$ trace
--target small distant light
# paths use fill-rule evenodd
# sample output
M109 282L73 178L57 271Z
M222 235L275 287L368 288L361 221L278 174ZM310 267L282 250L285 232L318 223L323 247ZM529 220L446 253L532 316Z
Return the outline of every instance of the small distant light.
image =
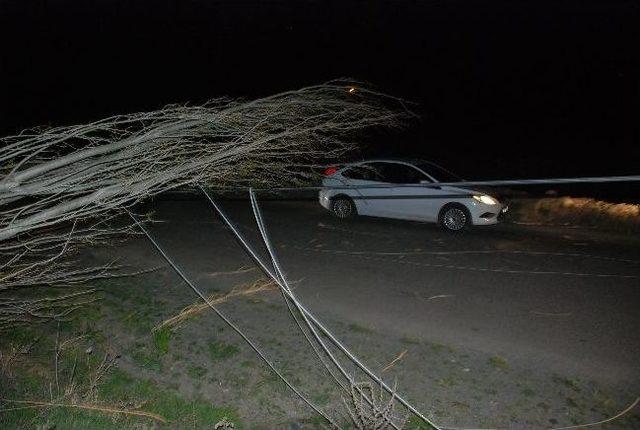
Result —
M352 94L356 92L356 88L354 87L349 87L348 92Z

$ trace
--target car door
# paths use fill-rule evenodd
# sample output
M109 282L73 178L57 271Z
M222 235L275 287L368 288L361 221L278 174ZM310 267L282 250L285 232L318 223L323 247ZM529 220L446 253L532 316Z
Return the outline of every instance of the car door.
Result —
M438 216L433 214L433 208L430 200L437 192L437 188L432 188L426 187L422 184L432 182L425 174L408 163L392 162L387 162L382 169L386 182L397 186L392 186L387 189L384 197L380 199L380 210L388 214L388 216L395 218L428 221L433 221Z
M367 194L367 200L372 209L377 215L390 218L411 219L412 215L409 212L411 204L410 200L405 199L405 190L402 185L415 182L419 182L415 176L405 169L406 166L395 162L382 161L378 162L369 163L375 174L379 187L366 190Z

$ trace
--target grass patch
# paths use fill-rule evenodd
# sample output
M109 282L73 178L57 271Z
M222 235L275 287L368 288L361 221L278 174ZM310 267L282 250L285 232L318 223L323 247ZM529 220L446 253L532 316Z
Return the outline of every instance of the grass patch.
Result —
M449 388L454 386L457 385L457 381L451 376L447 376L449 377L440 378L437 382L437 383L440 387Z
M189 366L187 369L187 374L190 378L195 379L202 379L207 373L207 369L203 367L199 366Z
M236 428L242 428L237 414L234 409L223 407L216 407L201 399L188 400L183 398L174 390L168 389L148 380L137 380L117 369L109 379L102 387L103 398L113 401L122 401L131 405L144 400L144 409L162 416L169 422L168 428L211 428L225 417L236 424Z
M72 429L95 430L121 430L123 427L133 429L142 429L146 426L132 419L120 418L115 418L111 415L103 414L96 412L57 407L58 408L50 408L41 416L43 409L26 409L7 412L0 415L0 427L10 429L25 429L29 428L44 429ZM39 423L41 424L31 428L32 423Z
M528 387L526 387L521 390L522 394L526 397L532 397L535 395L535 391L532 389Z
M435 352L446 352L453 353L454 349L451 347L442 343L438 342L429 342L431 349Z
M356 323L352 323L348 325L348 329L353 332L366 334L370 334L374 333L374 330L365 326L360 325Z
M613 203L586 198L560 197L558 198L545 198L534 200L525 199L513 202L510 212L511 216L518 220L529 222L578 225L603 228L609 230L615 230L628 233L640 231L640 204Z
M131 356L135 363L145 369L153 371L160 371L162 368L162 364L160 359L160 355L155 351L148 351L146 347L143 347L133 352Z
M119 369L111 369L102 379L95 392L95 397L85 398L83 393L91 387L91 381L101 361L101 356L86 353L84 347L78 347L61 356L59 367L61 392L69 388L68 379L73 374L73 395L56 401L54 397L53 403L70 404L75 402L106 408L136 410L158 415L166 420L165 425L151 418L68 407L52 407L32 409L21 409L0 413L0 429L68 429L101 430L143 429L212 428L225 417L234 423L237 430L242 428L238 415L235 410L225 407L217 407L199 398L185 399L174 390L147 380L136 379ZM53 369L44 367L44 359L30 357L29 362L23 359L12 367L10 382L4 379L1 388L3 398L49 402L51 389L56 397ZM18 407L23 405L5 402L3 408Z
M325 418L320 415L315 415L305 419L301 422L311 425L311 428L324 428L326 427L328 423ZM344 425L343 428L345 427ZM302 427L305 428L307 427Z
M35 333L35 332L26 327L18 326L6 331L2 333L2 339L4 344L23 345L33 341L39 337Z
M131 375L117 368L117 351L113 351L109 337L120 332L135 335L125 347L124 352L139 367L157 376L163 369L163 362L170 349L174 334L168 329L148 333L158 316L161 301L148 293L156 286L153 281L145 284L110 280L100 282L104 287L104 298L97 307L87 307L74 312L67 321L30 327L20 327L0 333L0 358L17 353L0 368L0 398L20 401L50 402L59 406L17 409L0 413L0 429L31 429L134 430L195 428L210 429L225 418L235 424L235 429L242 428L237 412L231 408L213 405L199 397L191 398L181 396L172 385L143 379L137 371ZM0 409L19 408L27 405L0 400ZM145 417L122 414L120 410L137 411L152 415ZM223 348L223 356L234 355L238 347ZM108 330L101 331L102 318L107 318ZM154 418L156 414L166 420L164 424ZM56 345L59 349L58 361L55 367ZM207 373L205 368L199 368L197 374ZM93 410L73 406L92 406Z
M155 348L158 353L162 356L167 354L169 350L169 343L172 336L172 331L168 328L162 328L153 332L153 343Z
M411 345L416 345L420 344L420 339L404 336L400 338L400 342L404 344Z
M573 390L573 391L580 392L581 390L581 382L579 378L573 378L557 376L554 376L553 379L554 382L561 384Z
M433 430L434 428L430 425L425 422L421 419L413 415L411 416L410 416L405 425L405 429L408 430Z
M257 382L255 386L255 390L265 390L271 397L275 393L282 395L288 392L289 389L285 383L274 373L266 370L261 379Z
M226 343L222 341L213 341L209 343L209 350L210 356L214 361L227 359L235 355L240 351L237 345L233 344Z
M153 321L150 310L136 310L131 312L127 313L122 317L121 322L125 328L130 332L137 334L146 334L152 329L153 325L152 321Z
M322 407L327 405L329 404L331 399L330 394L329 392L325 391L323 392L314 394L310 397L313 403Z
M488 363L495 369L506 371L509 368L508 363L506 359L500 356L494 356L489 358Z

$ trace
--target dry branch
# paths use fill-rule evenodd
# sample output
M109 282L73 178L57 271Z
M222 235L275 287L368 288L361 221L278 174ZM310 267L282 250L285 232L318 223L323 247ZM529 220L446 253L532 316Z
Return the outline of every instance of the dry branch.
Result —
M242 285L234 287L230 292L225 294L221 293L213 293L207 297L208 302L213 305L217 305L241 296L249 296L266 291L272 291L276 289L276 284L270 280L260 279L248 285ZM151 331L156 331L167 328L172 328L177 326L186 320L210 308L210 306L205 301L199 300L199 301L182 309L178 314L161 322L154 327Z
M9 399L0 397L0 414L25 409L35 409L64 408L85 410L111 414L119 414L147 418L163 423L167 422L162 416L135 408L128 408L98 403L98 395L99 387L109 373L116 365L118 355L110 352L105 352L102 359L97 365L88 364L88 374L87 381L80 377L77 369L78 357L76 353L73 366L65 370L60 368L58 364L63 354L68 351L80 348L81 341L86 338L86 334L60 341L60 330L56 334L56 339L54 352L54 371L53 380L49 381L50 393L51 398L47 401L43 400ZM10 369L18 354L27 354L37 341L36 339L28 344L16 347L11 344L11 352L3 356L4 351L0 350L1 376L10 375ZM55 384L55 395L51 388ZM85 354L89 354L91 350L85 350ZM8 407L4 404L14 405Z
M348 93L342 84L324 84L248 102L223 99L214 100L202 106L171 106L158 111L117 116L85 125L57 128L34 134L22 134L3 139L4 148L0 152L2 167L0 186L0 204L6 207L0 214L0 243L22 234L65 221L88 218L107 213L153 195L185 184L200 183L216 186L251 184L299 183L309 177L308 167L351 149L349 133L364 127L397 125L407 112L388 107L389 97L364 89L354 94ZM22 204L10 205L29 197L29 201Z
M338 157L353 148L354 132L370 126L398 126L410 116L401 101L360 86L356 92L349 92L352 82L331 82L250 101L219 98L200 106L172 105L156 111L114 116L87 124L26 131L0 140L0 295L7 289L34 285L53 286L74 285L112 274L113 266L81 268L67 258L80 248L108 243L123 235L131 234L130 225L117 219L124 209L158 194L178 187L200 184L216 187L247 185L264 186L307 183L313 176L314 168Z
M166 423L166 420L160 415L145 411L121 409L114 406L106 406L94 404L82 403L62 403L26 400L22 400L0 399L0 401L4 402L27 405L25 406L13 407L0 409L0 413L8 412L23 409L46 408L52 408L56 407L65 408L72 408L115 414L121 414L149 418L162 423Z
M0 295L0 331L19 325L48 320L62 320L74 311L85 305L95 302L97 299L95 289L85 289L78 292L56 296L51 296L33 299L33 298L28 299L11 297L6 294Z
M360 383L352 383L350 397L343 400L354 428L358 430L386 430L394 428L403 428L407 420L408 416L398 417L395 411L395 387L390 396L386 399L386 391L381 387L377 393L370 382L364 382ZM365 396L371 399L371 403L365 400Z
M395 358L388 364L382 368L381 373L383 373L387 371L392 368L395 364L404 358L408 351L409 350L405 349Z

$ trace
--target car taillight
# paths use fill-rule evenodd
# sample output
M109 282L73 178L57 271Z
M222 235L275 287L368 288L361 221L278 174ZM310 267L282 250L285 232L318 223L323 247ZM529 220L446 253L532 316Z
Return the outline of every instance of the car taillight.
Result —
M334 174L338 171L338 168L333 166L328 168L324 171L324 176L330 176Z

